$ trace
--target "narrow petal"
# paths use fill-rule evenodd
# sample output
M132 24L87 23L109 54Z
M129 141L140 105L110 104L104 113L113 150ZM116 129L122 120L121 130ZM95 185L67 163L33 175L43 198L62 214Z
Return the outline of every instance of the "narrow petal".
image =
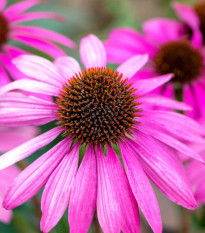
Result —
M58 71L65 80L69 80L71 77L80 72L81 72L81 69L79 64L74 58L70 57L59 57L61 58L57 58L54 63L57 68Z
M158 233L162 233L162 224L159 207L158 204L156 197L149 181L141 166L139 161L138 160L135 156L133 149L128 145L121 143L120 146L122 153L123 160L128 178L132 191L145 217L153 230L153 232Z
M144 170L152 182L169 198L173 201L182 206L189 209L194 209L196 206L196 202L193 195L190 185L188 182L185 172L180 160L176 155L175 151L172 150L164 144L157 140L151 136L146 135L138 131L137 137L135 137L135 142L131 140L131 143L128 143L130 147L132 147L135 152L136 156L140 159L140 162Z
M11 209L16 207L24 203L38 192L46 183L49 177L60 162L66 154L71 144L71 139L66 138L55 146L50 150L43 155L30 165L23 171L20 174L15 180L13 184L10 187L5 197L3 204L4 208Z
M123 78L129 78L129 79L138 71L147 63L148 59L148 55L138 55L129 59L120 65L117 69L118 72L123 74Z
M112 148L108 147L107 155L108 161L108 165L111 172L112 170L112 184L115 188L115 192L116 192L121 211L121 220L120 224L121 230L125 233L133 233L140 232L140 220L137 202L136 201L131 189L126 175L122 165L119 159Z
M192 108L188 105L182 102L177 101L173 99L167 98L163 96L153 95L146 95L140 99L141 102L147 104L151 106L158 106L168 108L179 110L188 111L192 110Z
M0 87L1 87L11 82L11 81L7 74L3 68L4 67L0 66L0 72L1 76L0 83Z
M71 48L75 48L75 44L72 40L67 37L53 31L46 29L37 27L27 26L21 26L17 25L19 26L14 26L11 28L15 31L20 32L20 34L26 34L40 37L41 38L51 41L53 41L57 43ZM51 14L53 13L46 13L48 14L42 13L44 16L45 18L45 15ZM30 12L29 14L31 14ZM39 14L38 12L37 14Z
M4 197L0 195L0 222L3 222L5 224L9 224L11 220L13 215L11 210L7 210L2 207L3 198Z
M47 53L50 57L55 58L59 57L64 56L66 55L64 51L54 44L50 42L43 39L37 37L31 36L25 35L27 36L21 35L20 36L17 32L14 36L14 32L11 36L11 39L13 39L27 45L45 53L46 55Z
M97 162L98 176L98 180L97 201L97 213L99 222L103 232L108 233L120 233L120 227L119 222L121 218L120 213L120 207L117 199L115 190L111 183L111 181L112 171L108 169L108 164L107 159L102 152L100 148L97 148L96 151Z
M133 85L137 90L137 94L142 96L143 95L148 93L161 86L169 81L170 81L173 76L172 74L166 74L168 75L163 75L161 76L148 79L140 80L136 80L133 84Z
M95 36L91 34L86 37L83 38L80 43L80 55L82 62L84 65L86 69L97 67L106 67L106 52L104 47L101 41Z
M71 150L71 151L67 153L54 171L49 178L47 182L42 196L41 207L43 215L41 221L41 229L44 233L48 233L58 222L64 213L68 205L70 197L71 189L73 185L74 179L76 175L78 165L79 151L79 144L75 144Z
M71 195L68 215L70 228L70 232L73 233L79 232L82 233L87 233L89 229L95 210L96 206L97 192L97 175L96 158L93 151L93 147L88 147L88 148L79 169L75 180Z
M39 149L45 146L55 139L61 132L62 130L58 128L54 128L41 135L36 137L25 143L19 146L0 156L0 169L3 169L23 159L27 157Z
M54 64L48 60L39 56L31 55L23 55L13 60L13 62L18 68L22 72L32 78L38 81L44 82L46 83L54 86L60 88L64 82L64 81L58 72Z
M11 18L29 9L30 8L43 2L43 0L28 0L26 1L22 1L14 4L7 8L4 13L7 18Z
M58 96L59 90L59 88L49 84L43 82L32 80L26 79L22 79L14 82L10 83L6 85L0 89L0 95L4 94L9 91L15 90L17 89L36 93L48 95L54 96Z

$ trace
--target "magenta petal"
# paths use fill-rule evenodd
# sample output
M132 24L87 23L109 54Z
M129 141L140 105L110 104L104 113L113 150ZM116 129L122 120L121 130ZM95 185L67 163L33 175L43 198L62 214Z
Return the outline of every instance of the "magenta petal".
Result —
M48 144L52 141L60 134L62 130L58 128L55 128L41 135L36 137L25 143L19 146L0 156L0 169L3 169L25 158L44 146Z
M93 151L93 147L89 146L84 157L77 174L72 191L70 200L68 218L69 218L70 232L73 233L79 232L82 233L87 233L93 217L95 211L97 195L97 175L96 158Z
M41 221L41 230L46 233L50 231L58 222L64 213L68 205L71 191L77 170L78 165L79 151L79 144L75 143L73 147L70 152L67 153L54 171L49 178L47 182L42 196L41 207L43 215ZM65 146L67 143L65 140L64 142Z
M7 0L1 0L0 5L0 11L2 11L6 5L7 4Z
M144 55L137 55L133 57L132 57L120 65L117 69L118 72L123 74L123 78L129 78L129 79L138 71L147 63L148 59L148 55L146 54Z
M166 74L168 75L163 75L158 77L150 78L149 79L137 80L133 83L133 85L137 90L137 94L142 96L143 95L148 93L161 86L169 81L170 81L173 76L172 74Z
M106 67L106 54L105 49L101 41L95 36L91 34L82 39L80 43L80 55L82 62L84 65L86 69L97 67Z
M58 71L65 80L66 81L68 80L76 74L77 74L82 71L81 70L79 63L73 58L71 57L59 57L61 58L57 58L54 63L57 68Z
M108 147L107 155L109 168L112 172L112 184L115 188L115 189L120 207L121 213L121 219L120 224L121 230L125 233L129 232L132 233L140 232L140 220L137 202L136 201L131 189L126 175L122 165L119 159L112 148Z
M13 215L11 210L7 210L2 207L3 197L0 193L0 222L3 222L5 224L9 224L12 218L12 214Z
M26 1L22 1L14 4L7 8L4 13L7 18L12 18L12 17L21 13L25 11L34 6L43 2L43 0L24 0Z
M27 26L16 26L16 25L12 27L12 30L15 31L20 32L20 34L27 34L36 37L37 35L37 37L45 39L49 41L53 41L59 44L61 44L68 47L75 48L75 44L72 40L67 37L60 34L47 29L37 27ZM42 16L49 15L49 14L53 15L53 13L44 12L39 15ZM38 13L34 13L38 15L40 14ZM30 13L29 13L30 15L32 14Z
M6 85L0 89L0 95L1 95L9 91L15 90L17 89L31 92L48 95L54 96L58 96L59 90L59 88L52 85L46 83L33 80L26 79L22 79L14 82L10 83Z
M140 160L142 166L144 170L153 183L169 198L173 201L182 206L189 209L193 209L196 207L196 203L185 173L184 168L181 163L175 152L167 146L154 138L141 132L137 132L135 139L136 143L132 141L129 144L133 149Z
M1 76L0 81L0 87L1 87L9 83L10 83L11 80L10 79L3 68L3 67L0 66L0 72Z
M31 55L21 55L13 60L13 62L21 72L34 79L38 81L47 83L56 87L61 88L61 87L64 82L64 81L58 72L54 64L48 60L39 56Z
M120 146L122 153L123 160L128 178L132 191L144 215L155 233L162 233L162 225L159 207L158 204L156 197L149 181L140 164L140 163L134 153L133 149L128 145L121 143L120 142Z
M115 189L112 185L111 179L112 175L112 171L109 169L108 160L104 155L101 150L100 148L96 148L97 165L98 173L98 180L97 201L97 213L99 222L103 232L116 233L120 233L120 227L119 223L121 218L120 213L120 208L116 195Z
M3 204L6 209L11 209L16 207L20 205L25 202L38 192L46 183L49 177L58 165L62 159L66 154L71 144L71 141L68 137L55 146L50 150L43 155L30 165L23 171L20 174L15 180L13 184L10 187L5 197Z

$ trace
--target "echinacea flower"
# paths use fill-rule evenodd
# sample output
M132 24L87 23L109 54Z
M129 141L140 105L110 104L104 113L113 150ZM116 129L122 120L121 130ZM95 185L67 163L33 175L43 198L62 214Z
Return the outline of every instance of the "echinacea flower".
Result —
M12 149L17 146L33 138L37 135L38 131L39 130L35 127L21 127L17 128L7 127L0 127L0 153L5 152ZM0 221L4 222L5 223L9 223L11 219L12 215L12 211L10 210L5 210L2 206L2 204L3 200L8 188L16 177L20 174L20 170L15 166L11 166L7 168L0 171Z
M149 64L130 81L134 82L137 78L145 78L170 73L174 73L174 78L169 82L162 86L157 90L162 94L180 100L193 107L193 111L187 112L185 113L192 117L197 118L205 117L205 77L204 54L202 45L194 36L190 42L186 37L184 31L184 25L176 21L168 19L151 19L142 25L144 33L141 34L133 29L125 28L121 28L113 30L110 33L108 39L105 43L106 50L108 53L108 61L116 63L120 63L125 59L138 54L145 53L149 53Z
M103 231L111 233L130 232L140 232L138 205L155 233L162 233L162 226L159 207L149 179L173 201L189 209L195 208L196 203L180 160L176 156L176 152L180 151L190 157L201 161L200 156L179 140L194 142L202 141L200 127L195 121L181 114L167 110L152 110L153 105L186 110L187 106L183 103L160 96L151 97L148 93L171 79L171 74L144 80L137 80L132 85L131 78L148 60L147 55L134 56L119 66L116 71L106 68L106 53L102 42L92 34L80 40L80 57L86 69L82 71L77 61L69 56L56 59L54 64L46 59L37 56L25 55L18 57L14 62L18 68L33 79L15 81L1 88L0 109L0 125L10 124L14 126L41 125L55 120L56 127L10 151L0 157L0 170L24 158L53 141L57 136L61 135L61 141L31 164L18 176L6 195L3 204L6 209L12 209L25 202L45 186L42 197L41 206L42 211L41 228L42 232L49 232L58 222L69 205L68 217L71 233L78 232L83 233L88 231L96 208L99 222ZM8 91L18 89L55 96L54 103L31 96L25 98L23 94L17 94ZM86 151L83 157L79 158L79 148L85 145ZM113 148L120 148L121 154L115 152Z
M26 22L32 20L45 19L60 20L64 19L62 17L54 13L48 12L24 12L34 6L44 2L45 1L39 0L28 0L19 2L12 5L7 8L5 8L7 1L5 0L1 0L0 3L0 86L4 85L8 83L14 79L19 79L24 75L18 71L12 63L11 60L19 55L27 53L25 51L9 44L10 40L14 40L41 51L45 53L54 58L61 56L66 56L63 50L54 43L56 43L72 48L76 45L70 39L62 35L52 31L43 28L31 26L19 25L19 23Z
M7 168L0 171L0 221L7 224L11 221L12 216L12 212L11 210L7 210L2 207L3 200L7 190L16 177L20 174L20 170L15 166L11 166Z

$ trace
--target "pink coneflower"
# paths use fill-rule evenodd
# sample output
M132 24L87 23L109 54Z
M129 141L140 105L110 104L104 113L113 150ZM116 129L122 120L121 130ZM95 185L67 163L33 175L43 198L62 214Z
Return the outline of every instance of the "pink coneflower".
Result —
M96 207L99 222L104 232L140 232L138 204L154 232L162 233L162 224L158 204L149 179L173 201L189 209L195 208L196 203L186 178L182 164L176 156L177 150L195 159L201 160L198 154L177 139L188 141L202 141L200 126L193 120L183 115L170 111L152 110L153 105L187 110L187 105L164 97L156 96L152 98L148 93L171 79L171 74L144 80L136 80L134 84L130 83L131 78L147 61L147 55L135 56L128 60L118 67L116 71L106 68L106 53L101 41L92 34L80 40L80 57L86 69L82 71L77 61L70 57L57 58L54 64L43 58L37 56L25 55L16 59L15 63L19 69L27 75L31 76L33 80L19 80L1 88L0 109L0 121L1 125L9 124L14 126L33 125L41 125L56 120L56 127L20 146L2 155L0 159L0 168L2 169L30 155L52 141L59 135L63 136L60 142L30 165L20 174L10 188L4 200L4 207L9 210L25 202L45 186L43 193L41 205L42 211L41 230L48 233L57 223L69 205L68 215L70 227L70 232L87 232L91 223ZM18 89L51 95L56 97L54 102L45 101L31 96L26 98L7 91ZM79 160L79 149L83 144L86 148L85 155ZM114 152L113 147L121 150L121 154Z
M68 38L55 32L45 29L37 27L32 26L18 25L20 23L32 20L44 19L62 20L62 17L56 14L49 12L28 12L26 13L24 12L34 6L44 2L43 0L28 0L16 3L12 5L5 9L7 1L5 0L1 0L0 3L0 77L0 86L5 84L11 81L11 79L19 79L23 74L19 72L11 62L11 60L19 55L27 53L26 52L18 48L8 44L12 40L14 40L39 50L49 55L54 58L61 56L65 56L64 51L54 44L54 42L66 46L73 48L75 44Z
M205 116L205 77L204 54L199 31L195 32L190 41L186 38L186 28L184 24L170 19L153 19L143 23L143 34L128 28L122 28L113 30L109 35L108 41L104 43L108 54L108 61L116 63L120 63L132 56L144 53L148 53L150 62L148 66L134 77L132 78L132 82L141 77L141 79L153 76L162 75L169 73L174 73L174 78L168 83L167 83L157 90L159 90L161 94L171 97L175 96L178 100L182 100L189 105L193 107L193 111L188 113L191 117L198 118Z
M7 190L16 177L20 174L20 170L15 166L11 166L5 169L0 171L0 221L7 224L11 221L12 216L12 212L11 210L7 210L2 207L3 200Z

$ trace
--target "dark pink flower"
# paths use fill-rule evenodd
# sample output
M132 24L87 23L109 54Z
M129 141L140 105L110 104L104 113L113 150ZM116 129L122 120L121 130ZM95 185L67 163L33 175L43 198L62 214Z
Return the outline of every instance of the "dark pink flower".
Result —
M5 8L7 1L5 0L1 0L0 5L0 77L0 86L4 85L8 83L13 79L19 79L24 75L18 71L12 63L11 60L16 57L23 54L28 53L21 49L9 44L10 40L14 40L34 48L43 52L54 58L61 56L66 56L63 50L54 43L57 43L72 48L76 45L70 39L62 35L52 31L43 28L31 26L19 25L19 23L26 22L32 20L42 19L63 20L63 18L55 13L47 12L25 12L34 6L44 2L43 0L28 0L19 2L12 5L7 8Z
M92 34L80 40L80 57L86 69L82 71L77 61L69 56L56 59L54 64L47 60L37 56L25 55L21 56L14 61L18 68L33 79L19 80L2 87L0 91L0 124L16 126L35 125L42 125L55 120L56 127L10 151L0 157L0 168L2 169L25 158L54 140L57 136L62 135L61 141L25 169L17 178L5 196L4 205L5 209L12 209L24 203L45 186L42 197L41 207L42 211L41 230L47 233L56 225L69 205L68 215L71 233L82 232L87 232L91 223L96 207L99 221L103 231L111 233L130 232L140 232L138 205L155 233L162 233L162 225L158 203L151 185L149 179L173 201L189 209L195 208L196 203L180 160L176 156L176 152L180 151L190 157L201 161L201 157L178 139L193 142L202 142L200 126L193 120L183 115L167 110L152 110L152 106L164 106L184 110L188 109L185 104L160 96L151 97L148 93L170 80L172 75L168 74L163 76L142 80L135 80L133 85L130 80L148 60L147 55L134 56L119 66L116 71L106 68L107 59L105 50L101 41ZM30 96L25 98L24 94L9 93L12 89L17 89L55 96L55 101L47 101ZM82 144L86 146L86 151L80 164L79 149ZM121 150L121 154L114 151L113 147ZM104 154L107 146L107 155Z
M170 73L174 73L174 77L170 82L160 87L157 91L166 96L179 98L189 105L193 107L193 111L187 112L191 117L198 118L205 116L205 68L204 63L205 59L204 54L204 48L202 45L202 40L201 33L198 28L193 32L189 42L187 34L187 26L183 23L174 20L157 18L159 19L151 19L143 24L143 34L129 28L121 28L112 30L109 35L108 39L105 43L106 50L108 54L108 61L115 63L120 63L133 56L146 53L149 54L149 59L150 63L130 81L134 82L137 79L143 79L149 77ZM194 20L185 10L181 10L181 16L187 17L187 22Z

